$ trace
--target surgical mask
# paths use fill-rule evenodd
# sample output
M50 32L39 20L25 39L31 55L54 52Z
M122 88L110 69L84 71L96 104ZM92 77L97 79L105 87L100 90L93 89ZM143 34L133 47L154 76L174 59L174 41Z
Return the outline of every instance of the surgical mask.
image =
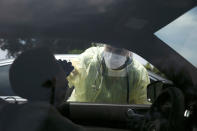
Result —
M105 61L105 65L106 63L107 68L114 69L118 69L120 67L124 65L127 59L127 57L125 56L120 55L110 52L105 51L103 54L103 55Z

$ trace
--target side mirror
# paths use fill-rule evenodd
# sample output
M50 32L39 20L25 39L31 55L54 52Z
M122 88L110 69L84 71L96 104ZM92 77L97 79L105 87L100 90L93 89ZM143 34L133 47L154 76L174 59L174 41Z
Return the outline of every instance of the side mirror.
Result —
M155 82L154 82L148 85L147 88L147 98L149 102L153 103L155 101L162 91L164 83L161 81L157 81Z

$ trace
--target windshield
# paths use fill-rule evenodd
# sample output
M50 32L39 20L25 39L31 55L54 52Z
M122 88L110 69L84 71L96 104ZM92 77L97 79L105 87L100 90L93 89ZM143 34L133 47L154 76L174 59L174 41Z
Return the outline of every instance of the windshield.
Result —
M190 62L193 66L197 67L197 50L196 52L197 46L197 7L195 7L184 14L172 22L155 33L155 35L165 42L167 44L177 52Z

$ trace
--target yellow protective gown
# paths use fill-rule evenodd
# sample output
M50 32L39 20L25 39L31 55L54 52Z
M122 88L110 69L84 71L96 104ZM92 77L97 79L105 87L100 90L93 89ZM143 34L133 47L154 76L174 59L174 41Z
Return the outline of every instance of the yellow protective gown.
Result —
M102 54L104 50L104 47L97 47L92 47L88 49L83 53L79 55L79 57L71 61L75 69L67 78L69 82L69 87L75 86L75 88L69 100L69 101L82 102L106 103L126 104L128 101L127 87L129 86L129 104L148 104L147 99L147 92L146 90L147 86L150 82L146 68L133 58L132 61L127 67L121 70L116 71L108 69L102 64L103 59Z

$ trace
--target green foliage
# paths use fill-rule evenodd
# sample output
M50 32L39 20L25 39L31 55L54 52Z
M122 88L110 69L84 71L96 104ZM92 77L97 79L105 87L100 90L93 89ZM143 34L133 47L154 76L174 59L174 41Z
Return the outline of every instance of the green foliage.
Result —
M168 78L165 76L166 75L161 72L156 68L149 63L145 64L147 65L144 65L145 68L150 71L156 74L165 78Z
M68 54L79 54L83 53L84 50L81 50L76 49L68 51Z
M152 67L150 63L148 63L144 66L147 70L152 71Z

